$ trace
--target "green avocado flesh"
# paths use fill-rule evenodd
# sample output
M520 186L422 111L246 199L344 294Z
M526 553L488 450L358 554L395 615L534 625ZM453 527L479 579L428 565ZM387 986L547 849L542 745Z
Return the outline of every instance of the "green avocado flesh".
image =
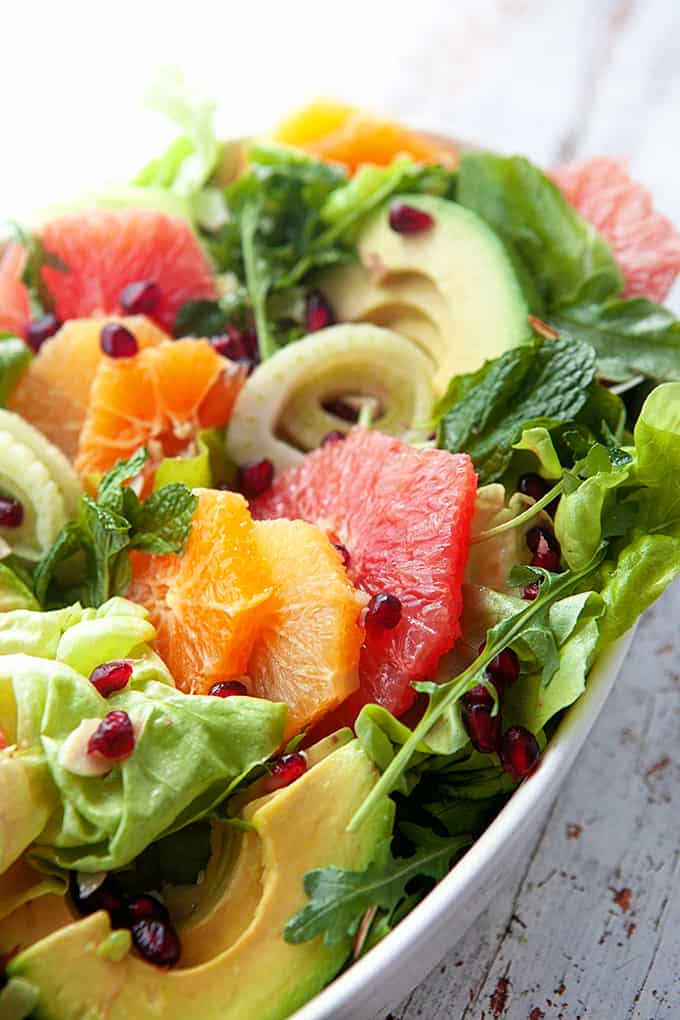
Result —
M391 329L415 341L433 361L435 387L442 392L452 376L477 370L483 362L530 338L527 306L509 257L500 239L476 214L454 202L437 197L408 195L394 198L429 213L434 223L422 233L408 235L396 232L389 226L389 206L382 207L365 225L356 243L360 262L327 271L318 282L340 321L368 321Z
M242 815L254 828L237 836L238 845L218 903L182 936L185 954L178 967L168 973L148 964L133 952L110 954L106 950L111 931L108 915L102 911L62 928L18 955L7 967L8 978L33 985L39 995L32 1015L39 1020L128 1020L138 1017L183 1020L192 1015L209 1020L282 1020L319 991L338 971L349 954L349 941L328 947L318 938L298 946L285 943L282 934L285 923L304 905L303 876L310 870L331 865L358 870L367 867L392 828L392 804L386 799L356 834L346 832L348 823L377 780L378 772L354 739L319 760L289 787L247 803Z

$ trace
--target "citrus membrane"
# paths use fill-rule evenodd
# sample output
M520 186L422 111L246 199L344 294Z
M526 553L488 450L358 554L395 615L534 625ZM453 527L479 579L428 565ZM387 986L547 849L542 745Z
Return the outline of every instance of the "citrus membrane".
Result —
M344 323L322 329L282 349L256 369L246 383L238 397L227 433L227 452L236 463L245 463L267 457L279 471L299 465L304 459L303 452L316 448L327 434L333 431L347 432L351 423L326 409L332 400L350 395L354 398L372 398L377 412L371 423L380 431L400 435L414 427L423 426L429 417L434 396L431 380L432 364L413 342L394 332L369 323L353 324Z

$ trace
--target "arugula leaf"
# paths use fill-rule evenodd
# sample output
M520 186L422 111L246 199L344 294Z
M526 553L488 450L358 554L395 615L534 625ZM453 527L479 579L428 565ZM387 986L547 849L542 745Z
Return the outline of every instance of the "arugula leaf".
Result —
M475 373L454 377L445 394L435 407L435 418L439 418L438 446L453 452L465 451L472 457L482 485L502 476L510 463L513 447L529 423L552 424L573 419L586 404L595 368L594 352L588 345L560 340L537 340L532 344L511 349L493 361L488 361Z
M463 155L458 173L457 201L474 211L488 222L527 266L548 306L552 307L573 301L582 293L597 294L599 300L618 295L623 287L622 274L605 239L571 207L555 184L537 167L522 157L506 157L485 153L470 152Z
M0 406L5 406L8 398L30 362L32 355L30 349L24 341L8 332L0 331Z
M578 303L561 307L549 315L548 321L562 336L587 342L595 349L598 359L598 372L601 377L614 382L626 382L640 375L658 381L680 379L680 322L670 310L641 297L608 301L603 304L594 303Z
M305 874L304 888L309 900L284 927L284 941L296 945L322 934L325 945L334 945L349 936L354 936L364 915L370 907L377 906L391 913L407 895L407 887L413 879L425 877L438 881L449 871L452 862L472 841L472 836L441 837L421 829L417 834L420 844L413 855L403 858L395 858L387 848L365 871L357 872L335 867L316 869ZM415 834L415 827L411 827L411 835Z
M137 857L129 868L116 872L116 876L125 892L133 894L158 890L164 885L187 885L196 883L201 873L207 866L211 853L211 827L208 821L202 820L193 823L153 843Z

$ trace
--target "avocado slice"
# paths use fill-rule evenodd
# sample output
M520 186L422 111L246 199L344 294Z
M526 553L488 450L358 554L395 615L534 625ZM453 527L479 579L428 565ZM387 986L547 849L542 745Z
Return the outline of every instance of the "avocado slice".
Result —
M452 376L477 370L482 363L529 339L528 308L510 258L500 238L477 214L451 201L440 197L404 195L381 207L363 227L356 243L360 262L328 270L318 282L340 321L368 321L389 328L415 341L431 358L435 366L434 385L442 393ZM401 201L429 213L434 224L423 233L408 235L396 232L389 226L389 209L393 201Z
M290 786L246 805L243 816L254 827L241 844L241 854L258 857L252 842L259 843L261 893L248 923L228 948L199 965L162 972L130 952L115 963L101 949L111 931L108 915L102 911L65 927L17 956L6 969L11 983L16 978L37 987L39 998L33 1014L38 1020L126 1019L143 1016L180 1020L195 1014L203 1020L283 1020L320 990L337 973L349 953L350 941L327 947L320 937L297 947L282 940L283 926L304 903L303 876L310 870L328 865L364 870L392 829L392 803L386 798L356 834L346 832L350 819L377 781L378 771L354 740L329 754ZM221 902L226 926L231 908L229 895Z

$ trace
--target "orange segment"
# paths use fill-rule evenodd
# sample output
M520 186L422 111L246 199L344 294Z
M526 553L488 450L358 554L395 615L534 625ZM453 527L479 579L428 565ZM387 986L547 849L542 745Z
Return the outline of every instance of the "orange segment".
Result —
M176 456L189 449L199 429L224 425L229 419L233 405L244 378L243 369L219 355L207 340L188 338L141 350L135 357L117 359L103 358L99 364L91 387L89 404L80 437L76 467L82 476L105 472L120 458L128 457L141 445L148 445L152 464L167 456Z
M406 128L394 121L376 116L357 108L328 101L316 101L292 115L278 127L274 134L275 140L301 148L324 160L344 164L351 174L364 164L388 165L397 155L409 154L415 161L430 164L435 162L454 167L458 161L458 150L452 145L436 141Z
M255 524L258 548L271 567L274 591L266 619L258 635L248 667L252 693L270 700L286 702L288 708L286 732L287 738L307 727L347 698L358 686L359 655L364 635L358 616L367 599L359 594L348 579L339 554L325 535L316 527L301 521L275 520Z
M74 458L78 448L78 439L86 414L92 382L99 364L104 358L100 346L100 329L106 322L117 321L134 333L141 349L158 344L167 337L153 322L143 316L125 318L109 317L102 319L74 319L65 323L55 336L44 343L24 374L9 400L10 409L17 412L38 428L70 458Z
M137 552L131 554L133 579L127 596L147 607L157 631L156 648L168 666L178 686L186 692L205 693L217 681L240 676L246 672L253 645L266 613L271 591L271 571L262 553L246 502L239 494L215 490L197 490L199 501L186 551L182 557L160 556Z

